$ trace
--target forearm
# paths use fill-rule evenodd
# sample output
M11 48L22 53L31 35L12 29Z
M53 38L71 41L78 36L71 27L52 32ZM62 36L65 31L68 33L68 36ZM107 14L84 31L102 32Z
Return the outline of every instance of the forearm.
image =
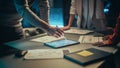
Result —
M27 20L28 20L29 23L37 27L44 29L48 29L49 27L48 23L41 19L34 13L28 8L30 7L26 7L26 10L25 8L24 13L22 17Z
M109 35L109 39L111 40L111 43L116 45L117 44L120 42L119 39L120 41L120 14L119 17L117 19L116 27L115 27L114 32L110 37Z
M72 24L74 19L75 14L74 16L74 14L70 14L70 16L68 24L69 28Z
M49 27L49 26L46 22L42 20L33 12L31 10L29 7L27 0L21 0L23 1L19 0L14 0L15 6L18 12L22 18L28 20L29 23L44 30L48 29Z
M75 7L76 2L77 1L73 0L71 1L70 14L68 25L70 27L71 26L74 19L74 17L76 13L76 5Z
M116 33L120 34L120 14L117 19L117 21L116 25L114 29L114 33Z

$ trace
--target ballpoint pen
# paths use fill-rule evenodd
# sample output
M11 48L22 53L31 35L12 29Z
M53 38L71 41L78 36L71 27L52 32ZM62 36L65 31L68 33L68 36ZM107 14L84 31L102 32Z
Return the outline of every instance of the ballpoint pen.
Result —
M63 33L62 36L63 36L66 41L67 39ZM59 28L56 24L56 28L58 28L59 30Z

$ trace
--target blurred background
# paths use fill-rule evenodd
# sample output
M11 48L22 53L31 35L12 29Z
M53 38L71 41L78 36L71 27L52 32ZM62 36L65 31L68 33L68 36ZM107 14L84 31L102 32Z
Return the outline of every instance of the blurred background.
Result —
M69 13L71 2L71 0L49 0L50 9L48 10L50 10L49 15L49 24L52 26L56 26L56 25L60 27L62 27L66 25L67 25L67 24L69 17ZM107 21L107 23L108 21L107 26L112 27L114 27L116 22L116 18L117 8L119 8L120 6L119 5L120 1L118 0L104 0L104 12L106 15ZM28 27L34 27L32 26L26 22L23 22L23 27L27 28ZM39 10L35 11L38 12L39 12ZM74 24L73 25L74 27Z

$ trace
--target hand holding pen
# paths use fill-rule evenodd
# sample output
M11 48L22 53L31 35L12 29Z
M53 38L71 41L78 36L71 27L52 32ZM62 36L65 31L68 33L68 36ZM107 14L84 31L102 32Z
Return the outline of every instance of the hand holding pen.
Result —
M66 41L67 39L63 33L62 36L63 36ZM60 27L56 26L57 29L60 29L58 28Z
M48 35L52 36L57 37L57 38L62 36L64 33L64 31L55 27L50 27L50 26L44 31L46 31Z

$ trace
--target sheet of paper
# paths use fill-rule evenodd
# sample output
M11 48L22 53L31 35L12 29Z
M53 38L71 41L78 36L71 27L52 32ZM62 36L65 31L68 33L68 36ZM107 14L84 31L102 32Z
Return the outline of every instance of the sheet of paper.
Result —
M81 34L87 34L91 32L92 32L94 31L86 30L74 29L69 29L71 30L67 30L63 32L68 33Z
M81 43L83 43L84 37L85 36L80 36L78 41Z
M85 37L84 35L83 42L84 43L91 43L93 36L91 35L86 35Z
M94 37L93 36L91 44L92 43L99 42L99 37Z
M44 42L49 42L57 40L64 39L64 37L63 36L58 38L51 36L42 36L44 37L40 37L32 39L29 41L39 42L46 43Z
M102 39L102 37L95 37L92 35L82 35L84 36L80 36L78 40L80 43L91 43L100 42L104 41Z
M100 37L98 38L100 43L101 42L103 41L103 37Z
M24 59L50 59L59 58L63 58L64 54L63 56L63 50L61 49L37 49L33 50L28 50L28 52L24 57Z

